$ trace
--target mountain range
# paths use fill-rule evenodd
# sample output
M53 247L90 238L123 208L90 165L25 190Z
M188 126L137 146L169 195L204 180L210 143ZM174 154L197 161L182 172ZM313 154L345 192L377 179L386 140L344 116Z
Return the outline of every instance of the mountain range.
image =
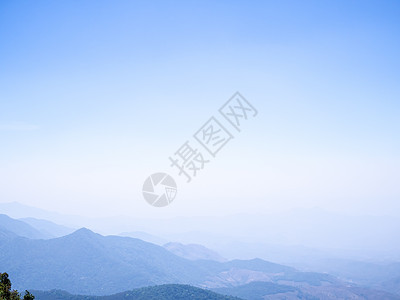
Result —
M242 259L226 260L216 252L201 245L170 242L162 246L147 242L137 238L116 236L105 236L84 228L76 230L45 220L30 218L13 219L3 213L0 217L0 272L8 272L13 279L14 287L20 290L26 289L35 290L44 298L57 294L58 299L69 299L77 294L104 296L156 285L179 284L173 288L180 289L182 284L187 284L221 293L240 297L244 299L276 298L295 299L299 298L310 299L399 299L399 288L400 268L398 264L382 265L364 263L354 265L350 262L345 262L338 273L334 267L335 261L322 267L320 272L299 271L295 268L259 259ZM140 231L141 236L163 242L163 240ZM331 275L322 272L328 270ZM126 292L133 299L132 293Z
M259 296L321 298L331 295L330 299L350 298L355 299L364 299L365 295L377 299L400 299L396 295L384 292L361 287L328 274L312 272L301 272L292 267L274 263L259 259L222 261L206 259L195 259L206 253L218 254L204 247L177 244L172 252L168 250L168 246L164 247L133 238L116 236L103 236L86 228L82 228L64 236L55 238L47 238L45 234L20 220L16 220L3 215L0 219L0 272L8 272L13 281L15 288L42 291L61 290L73 294L98 295L109 295L144 287L168 284L188 284L220 293L238 296L244 299L254 299ZM195 252L189 259L174 254L177 248ZM46 221L38 223L48 225ZM200 248L200 255L195 253Z

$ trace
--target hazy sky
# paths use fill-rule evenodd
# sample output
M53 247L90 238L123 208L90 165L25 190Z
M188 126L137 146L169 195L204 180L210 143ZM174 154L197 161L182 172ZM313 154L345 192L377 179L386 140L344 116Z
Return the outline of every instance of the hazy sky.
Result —
M265 213L296 208L315 207L352 214L387 214L400 216L400 1L60 1L10 1L0 1L0 202L16 201L29 205L71 214L101 216L121 214L134 216L221 215L240 212ZM218 117L218 108L238 90L258 109L258 117L248 120L240 134L232 130L234 137L188 185L167 159L204 124L213 115ZM154 172L167 172L177 180L178 194L173 204L165 208L154 208L144 201L141 191L145 178Z

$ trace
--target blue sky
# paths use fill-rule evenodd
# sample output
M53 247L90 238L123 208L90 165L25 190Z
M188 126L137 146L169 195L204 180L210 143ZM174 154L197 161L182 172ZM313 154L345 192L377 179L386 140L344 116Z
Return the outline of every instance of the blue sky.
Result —
M35 206L71 213L101 215L115 214L170 215L223 214L241 212L258 212L317 206L329 210L352 213L395 214L399 211L400 123L400 59L400 3L395 1L104 1L2 1L0 5L0 164L0 202L16 201ZM179 196L174 204L162 210L156 210L143 201L140 191L144 179L153 172L164 171L176 176L167 159L236 91L240 91L258 110L259 114L189 186L179 180Z

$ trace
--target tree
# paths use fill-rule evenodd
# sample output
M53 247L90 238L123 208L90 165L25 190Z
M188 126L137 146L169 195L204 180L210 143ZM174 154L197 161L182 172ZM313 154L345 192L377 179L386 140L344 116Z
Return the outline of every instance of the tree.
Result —
M35 295L34 297L30 292L26 290L25 293L23 300L33 300L35 299Z
M11 282L7 273L0 273L0 300L33 300L36 298L29 292L27 291L26 290L23 299L20 298L20 295L17 290L11 290Z

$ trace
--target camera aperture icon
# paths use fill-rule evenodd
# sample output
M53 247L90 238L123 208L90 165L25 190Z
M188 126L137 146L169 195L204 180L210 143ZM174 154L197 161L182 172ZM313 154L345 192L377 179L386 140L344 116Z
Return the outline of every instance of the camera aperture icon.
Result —
M163 207L168 205L175 199L177 191L177 186L175 180L169 175L165 173L155 173L148 177L145 181L143 185L143 195L146 201L151 205L157 207Z

